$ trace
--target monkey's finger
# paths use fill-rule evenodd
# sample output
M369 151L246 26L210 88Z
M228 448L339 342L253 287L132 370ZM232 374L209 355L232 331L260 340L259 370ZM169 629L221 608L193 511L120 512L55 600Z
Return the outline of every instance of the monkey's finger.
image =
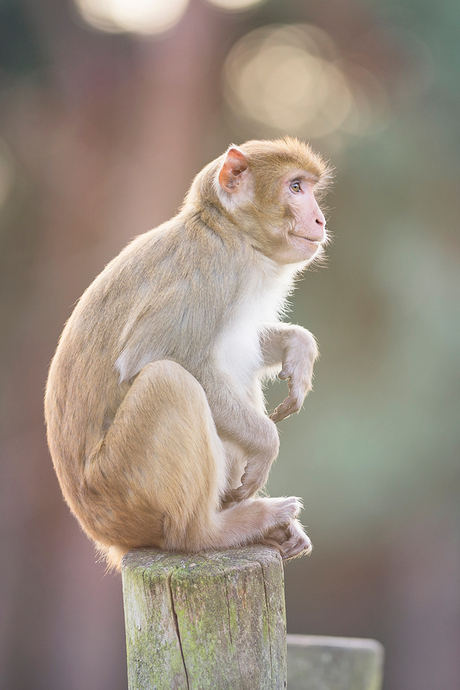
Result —
M297 402L297 398L291 394L289 394L281 404L279 407L285 411L292 408L296 403Z
M276 423L283 420L284 419L290 414L289 409L289 408L283 405L281 405L270 415L270 419Z
M275 410L270 416L270 419L275 422L275 423L300 410L301 404L298 398L292 396L288 396Z
M297 406L297 399L292 396L288 396L275 411L276 412L283 414L290 414L293 409Z
M274 412L269 415L269 419L275 423L280 422L283 417L280 416L277 409Z

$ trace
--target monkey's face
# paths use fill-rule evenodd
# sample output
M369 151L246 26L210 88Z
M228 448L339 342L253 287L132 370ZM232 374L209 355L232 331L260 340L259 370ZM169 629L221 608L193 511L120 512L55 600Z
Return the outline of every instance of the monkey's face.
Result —
M315 197L314 184L311 176L302 171L295 171L284 177L282 181L280 196L284 206L285 221L279 229L279 236L280 242L277 248L278 260L283 263L295 263L313 260L326 240L326 221Z
M317 257L326 241L326 221L315 196L315 190L321 191L330 174L330 170L320 157L306 145L296 140L286 139L272 142L247 142L240 148L230 147L221 161L215 180L215 189L223 206L232 216L238 228L251 236L254 246L280 264L306 263Z

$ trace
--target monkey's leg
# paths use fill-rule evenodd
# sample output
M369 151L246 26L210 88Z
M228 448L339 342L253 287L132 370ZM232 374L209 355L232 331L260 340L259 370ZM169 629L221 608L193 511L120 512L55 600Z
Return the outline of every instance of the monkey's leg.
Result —
M225 454L214 424L205 394L197 380L177 363L165 360L148 364L137 376L121 405L99 451L89 462L86 469L87 492L85 498L88 507L79 514L91 536L106 550L116 546L118 557L134 546L149 545L171 550L196 551L241 545L260 540L265 533L279 526L287 526L300 510L300 504L296 498L248 500L220 511L220 497L225 491L227 479Z
M234 456L239 456L236 460L237 465L244 468L244 473L241 478L242 484L236 488L230 483L226 501L240 501L254 495L267 481L270 468L279 451L279 439L276 425L258 408L253 400L232 386L231 381L214 366L200 373L200 381L204 388L218 433L227 448L237 447L238 451ZM229 472L235 477L234 467Z
M301 502L295 497L287 498L262 498L246 499L234 503L214 516L208 523L213 526L211 532L207 534L207 542L211 548L220 549L245 545L249 543L262 543L270 545L275 545L276 538L267 542L266 537L282 529L284 534L290 529L290 525L295 523L301 508ZM268 525L277 525L272 528ZM289 538L285 536L284 541Z

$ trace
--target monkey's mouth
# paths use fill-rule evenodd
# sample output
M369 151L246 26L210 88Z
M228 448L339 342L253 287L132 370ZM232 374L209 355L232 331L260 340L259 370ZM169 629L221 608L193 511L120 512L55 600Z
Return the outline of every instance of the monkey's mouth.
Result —
M309 237L294 233L291 232L290 235L301 239L312 244L313 244L318 247L322 244L322 240L309 238Z

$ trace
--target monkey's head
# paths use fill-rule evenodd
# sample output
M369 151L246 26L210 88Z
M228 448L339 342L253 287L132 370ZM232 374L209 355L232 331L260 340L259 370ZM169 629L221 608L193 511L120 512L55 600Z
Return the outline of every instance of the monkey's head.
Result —
M231 146L225 154L208 165L197 177L190 191L189 201L200 199L217 206L235 223L239 231L248 234L254 247L281 264L307 263L319 256L327 240L326 221L318 203L332 176L332 171L325 161L306 144L295 139L287 138L273 141L250 141L240 146Z

